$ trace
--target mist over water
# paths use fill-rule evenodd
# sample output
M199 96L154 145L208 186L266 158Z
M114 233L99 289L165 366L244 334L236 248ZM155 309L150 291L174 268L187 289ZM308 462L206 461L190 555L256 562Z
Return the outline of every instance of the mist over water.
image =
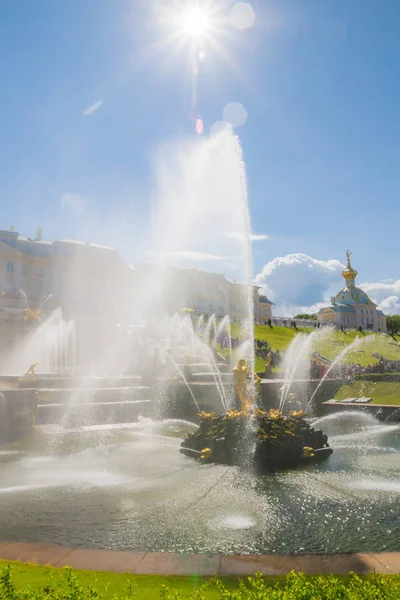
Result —
M239 140L230 127L226 126L208 138L199 139L194 142L178 144L164 148L158 156L155 200L152 212L152 244L148 252L149 261L153 261L166 265L177 265L195 269L202 269L227 275L231 279L244 284L242 294L238 301L244 318L242 324L245 336L249 341L246 358L254 366L253 349L254 334L253 327L253 277L250 216L247 194L246 172ZM150 283L157 298L162 297L162 288L165 283L162 279ZM146 289L134 301L149 307ZM190 306L190 297L181 297L181 306ZM213 312L221 314L221 309L217 304ZM204 306L208 313L210 307Z
M121 375L129 368L129 356L132 351L130 340L125 334L128 328L132 328L136 336L151 325L152 320L171 313L171 300L175 310L201 303L208 317L214 313L221 319L228 313L230 299L227 290L217 282L210 301L209 281L202 282L200 276L196 276L196 299L187 281L189 274L172 268L197 269L223 275L243 284L236 302L242 317L242 327L248 343L243 349L249 362L254 366L253 349L253 306L251 230L245 167L239 139L227 125L207 137L167 145L159 151L155 163L155 185L150 217L151 227L139 260L149 263L141 269L128 269L114 252L88 243L73 248L76 256L68 246L71 269L66 276L70 288L71 316L66 317L58 309L29 334L18 342L12 353L1 366L4 373L23 374L33 362L39 362L37 373L59 373L80 366L88 373L94 370L98 374ZM104 254L104 261L88 274L86 266L95 252ZM134 237L136 223L127 223ZM112 310L103 307L113 306Z

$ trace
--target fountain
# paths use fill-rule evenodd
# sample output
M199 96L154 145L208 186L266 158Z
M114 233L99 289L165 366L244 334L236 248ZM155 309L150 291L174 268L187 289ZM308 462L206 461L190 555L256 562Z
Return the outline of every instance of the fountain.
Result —
M321 386L327 378L333 369L343 360L346 355L357 348L361 344L362 340L358 336L354 341L342 350L333 361L313 393L310 398L310 399L306 407L306 411L311 406L314 399Z
M22 375L29 366L35 362L37 366L36 373L41 374L63 374L69 372L73 372L75 364L75 324L71 321L66 322L59 308L52 312L49 317L43 320L41 313L27 308L34 316L27 319L35 321L33 328L29 328L26 335L3 361L1 372L5 375Z
M200 413L201 423L197 430L191 432L181 445L181 453L204 461L232 465L244 464L246 468L253 466L259 474L284 468L294 467L306 462L315 461L327 458L333 452L327 442L327 436L311 427L304 419L305 412L291 411L287 417L279 410L271 409L268 414L257 406L261 379L256 374L251 372L244 359L240 359L233 371L236 392L241 405L241 410L231 410L221 415Z
M288 410L289 394L298 394L296 378L307 377L306 361L319 334L298 339L292 363L288 357L281 411L256 395L259 385L264 390L268 384L254 377L253 300L249 218L244 167L239 142L229 129L168 153L159 166L154 213L154 241L146 250L161 267L129 294L128 313L96 320L90 313L66 322L58 309L27 333L24 346L7 358L8 373L14 374L16 384L33 386L36 423L30 435L3 445L0 450L0 535L2 540L48 542L71 547L89 547L131 550L242 554L400 550L398 517L400 506L398 483L400 439L398 426L382 424L375 418L356 423L348 415L324 417L322 421ZM229 332L229 325L218 306L204 307L204 316L178 310L192 307L190 284L183 293L177 273L182 260L197 282L196 264L202 259L243 284L245 340L236 351L244 359L234 375L230 357L207 344L206 323L216 327L214 340ZM34 379L21 377L34 362L39 362ZM5 423L6 401L0 395L0 424ZM329 452L325 435L335 450L328 460L312 463ZM174 277L174 295L166 296L166 280ZM230 444L224 444L224 434L230 427ZM104 293L104 289L94 289L94 295ZM200 429L209 442L197 435Z

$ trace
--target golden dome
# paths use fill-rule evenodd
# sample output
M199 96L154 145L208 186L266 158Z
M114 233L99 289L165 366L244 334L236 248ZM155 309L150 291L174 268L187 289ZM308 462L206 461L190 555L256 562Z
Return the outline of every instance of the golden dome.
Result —
M347 259L347 265L346 269L341 273L344 278L348 287L350 286L354 286L355 280L358 274L358 272L352 268L351 263L351 253L348 249L346 253Z

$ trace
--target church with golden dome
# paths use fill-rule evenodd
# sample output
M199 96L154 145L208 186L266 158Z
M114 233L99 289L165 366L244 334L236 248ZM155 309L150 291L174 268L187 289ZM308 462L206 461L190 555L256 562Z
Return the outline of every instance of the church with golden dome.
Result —
M351 252L347 251L347 266L342 273L345 283L345 287L339 291L337 295L331 298L331 305L321 309L317 315L318 322L325 325L331 325L338 328L351 329L359 329L371 331L386 332L386 317L382 311L377 309L377 305L371 301L366 293L355 285L355 280L358 274L353 268L351 264Z

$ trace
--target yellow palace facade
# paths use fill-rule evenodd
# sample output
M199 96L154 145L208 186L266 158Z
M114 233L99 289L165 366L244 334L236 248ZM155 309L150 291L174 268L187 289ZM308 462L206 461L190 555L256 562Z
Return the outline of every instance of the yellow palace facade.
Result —
M140 264L135 267L129 267L116 250L99 244L65 239L50 241L44 240L42 231L39 227L34 238L23 237L12 228L0 231L0 319L17 319L23 316L26 303L33 309L40 307L46 299L46 310L60 307L74 317L81 315L107 315L112 319L127 319L135 311L158 315L160 311L172 314L185 306L192 308L199 314L210 316L214 314L220 318L229 315L232 322L241 322L248 316L247 286L230 280L223 275L195 269L162 266L152 263ZM253 286L253 306L255 322L265 324L272 318L272 302L260 293L260 288ZM140 306L140 301L145 301L145 306ZM140 293L145 288L146 294Z

